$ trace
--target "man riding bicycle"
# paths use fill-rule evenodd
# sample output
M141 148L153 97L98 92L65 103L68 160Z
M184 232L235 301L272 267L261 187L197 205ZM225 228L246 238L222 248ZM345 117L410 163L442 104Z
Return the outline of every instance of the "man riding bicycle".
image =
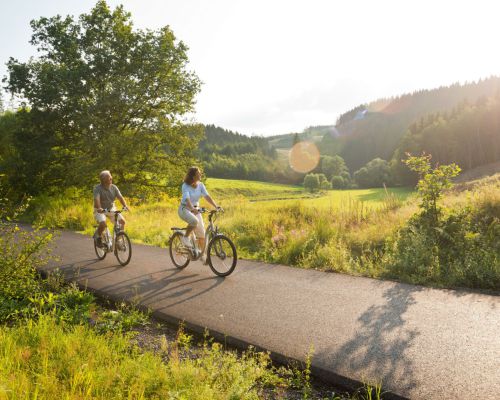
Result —
M98 246L102 246L102 234L107 227L106 218L107 216L114 224L114 212L116 209L113 201L117 198L125 209L128 209L126 202L117 186L112 183L112 176L109 170L104 170L99 174L100 184L96 185L93 190L94 208L94 217L98 224L98 228L96 240ZM122 214L118 214L118 221L121 225L121 229L123 230L126 222Z

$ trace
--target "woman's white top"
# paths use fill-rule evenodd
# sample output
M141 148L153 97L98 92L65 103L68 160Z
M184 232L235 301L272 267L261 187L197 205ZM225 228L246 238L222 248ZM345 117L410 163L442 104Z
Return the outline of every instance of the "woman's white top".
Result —
M182 193L181 206L187 206L187 200L188 198L193 206L198 206L200 197L209 196L205 186L202 182L198 182L196 189L192 186L185 183L182 184Z

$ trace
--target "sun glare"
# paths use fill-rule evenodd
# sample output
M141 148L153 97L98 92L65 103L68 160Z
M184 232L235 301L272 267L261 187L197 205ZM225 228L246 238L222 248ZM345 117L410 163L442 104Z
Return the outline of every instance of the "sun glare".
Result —
M291 149L289 153L289 164L292 169L297 172L302 173L307 173L315 169L319 162L320 158L320 153L317 147L314 143L306 141L302 141L295 144Z

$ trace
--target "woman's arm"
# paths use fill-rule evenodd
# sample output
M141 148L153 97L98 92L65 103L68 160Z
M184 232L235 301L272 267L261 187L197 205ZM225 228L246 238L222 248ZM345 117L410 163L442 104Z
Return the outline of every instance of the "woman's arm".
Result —
M187 209L194 214L198 214L198 210L193 206L190 200L190 198L186 198L186 201Z
M211 197L210 195L206 195L207 196L204 196L205 198L213 207L217 208L219 207L214 201Z

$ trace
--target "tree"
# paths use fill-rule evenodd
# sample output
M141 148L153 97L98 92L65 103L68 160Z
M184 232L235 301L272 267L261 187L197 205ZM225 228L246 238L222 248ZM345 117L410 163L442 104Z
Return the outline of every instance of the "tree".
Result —
M307 174L304 178L304 183L303 181L304 188L312 192L318 190L320 186L320 182L318 174L310 173L312 174Z
M330 180L334 176L341 176L343 173L348 172L346 165L342 157L337 155L333 156L321 156L321 170Z
M333 176L331 180L331 187L334 189L343 189L346 187L346 183L343 177L341 176Z
M23 63L11 58L7 64L9 74L6 88L29 104L24 109L22 132L16 136L16 144L23 162L13 182L30 178L30 186L21 189L34 191L45 190L48 186L73 185L89 187L101 169L110 169L123 187L136 192L147 190L162 190L179 182L187 166L193 162L193 152L202 134L199 127L185 125L182 120L183 115L193 110L195 95L199 92L200 82L194 73L187 70L187 47L176 38L168 26L155 30L133 30L131 16L121 5L112 11L104 0L100 0L88 14L82 14L77 21L72 16L43 18L31 22L33 33L31 42L41 54L40 58Z
M451 179L457 176L461 170L459 166L454 163L447 165L439 165L434 168L431 167L431 155L413 156L407 153L408 157L404 162L411 170L417 172L419 176L419 181L417 187L419 195L422 201L419 206L422 210L422 216L426 219L431 227L437 227L442 208L438 205L438 201L442 196L443 191L452 186Z
M354 179L360 187L380 187L385 184L389 184L391 180L390 171L390 167L387 161L378 158L372 160L363 167L354 173Z

